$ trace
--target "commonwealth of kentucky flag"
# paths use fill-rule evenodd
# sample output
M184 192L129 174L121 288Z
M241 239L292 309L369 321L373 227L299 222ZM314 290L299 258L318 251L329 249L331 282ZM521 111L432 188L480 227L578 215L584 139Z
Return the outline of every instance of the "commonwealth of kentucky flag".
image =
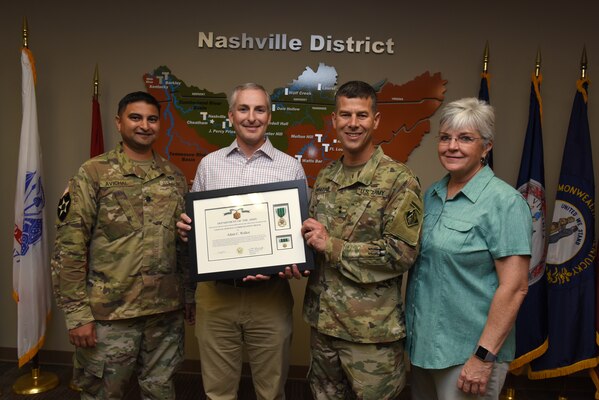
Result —
M13 258L13 297L17 303L17 346L19 366L24 365L34 356L44 343L47 321L50 315L51 301L50 271L48 263L44 213L45 200L41 170L42 165L38 129L35 88L35 69L33 55L27 48L23 48L21 56L22 66L22 98L23 110L15 201L15 216Z
M587 111L587 97L588 79L582 79L577 82L577 90L573 104L562 161L553 218L549 230L546 272L548 287L548 329L549 347L542 356L532 361L529 377L539 379L566 375L578 371L596 366L598 352L596 340L595 269L594 261L596 253L594 210L594 199L595 191L590 136Z
M490 105L489 88L489 81L488 83L489 75L487 72L483 72L481 76L481 80L478 98L485 101ZM487 156L487 162L490 168L493 168L493 153L491 149Z
M528 293L519 311L516 322L516 353L514 361L510 365L510 371L516 371L545 352L548 346L547 333L547 319L545 266L546 252L545 227L546 204L545 197L544 159L542 132L542 102L540 94L540 84L542 80L542 75L536 76L533 72L531 87L528 123L517 184L517 188L526 200L531 210L533 225L533 245L528 277Z
M594 369L590 370L590 374L595 385L596 389L595 395L595 399L599 399L599 367L595 367ZM596 272L599 267L599 258L595 257L595 268ZM599 315L597 315L596 320L596 328L597 332L599 333L599 319ZM596 311L599 312L599 296L596 296ZM597 280L596 290L599 290L599 280ZM597 343L599 344L599 335L598 333L597 339ZM596 273L596 279L599 279L599 274ZM599 241L596 246L599 247Z

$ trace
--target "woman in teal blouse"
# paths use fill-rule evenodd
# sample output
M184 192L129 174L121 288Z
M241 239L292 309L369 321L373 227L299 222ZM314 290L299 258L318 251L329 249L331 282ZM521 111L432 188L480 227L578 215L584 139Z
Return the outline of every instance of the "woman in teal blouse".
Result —
M493 146L494 112L490 105L475 98L466 98L449 103L442 111L438 141L438 158L448 174L429 188L424 197L425 212L420 255L409 276L406 306L407 338L406 346L412 365L412 400L497 399L504 383L509 361L513 360L515 349L514 324L518 310L528 290L527 277L531 251L532 221L529 207L519 192L497 177L486 164L486 156Z

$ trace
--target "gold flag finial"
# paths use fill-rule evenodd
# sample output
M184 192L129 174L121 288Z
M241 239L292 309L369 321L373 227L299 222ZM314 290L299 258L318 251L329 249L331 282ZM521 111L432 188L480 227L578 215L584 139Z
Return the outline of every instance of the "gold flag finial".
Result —
M585 79L586 78L587 62L586 45L584 45L583 48L583 52L581 58L581 79Z
M483 73L487 73L488 72L489 54L489 46L488 41L486 41L483 58Z
M23 17L23 25L22 32L23 46L24 48L28 48L28 28L27 21L26 17Z
M537 51L537 53L535 63L535 77L538 78L540 73L541 65L541 54L540 47Z
M99 91L99 78L98 65L96 64L94 73L93 88L93 95L96 99L98 97Z

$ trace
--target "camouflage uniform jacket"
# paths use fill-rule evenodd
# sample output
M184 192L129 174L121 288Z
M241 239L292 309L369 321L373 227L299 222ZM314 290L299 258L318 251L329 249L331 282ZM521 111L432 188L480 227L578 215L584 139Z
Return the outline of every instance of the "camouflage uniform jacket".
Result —
M309 277L304 303L304 319L321 333L349 341L361 343L381 343L395 341L405 337L405 325L401 294L402 274L412 266L417 256L422 218L422 202L419 181L406 166L391 159L378 147L360 172L348 179L345 175L341 160L333 162L319 173L312 192L310 204L310 215L326 227L330 237L324 253L317 256L317 268Z
M187 191L186 179L179 169L155 153L152 161L145 170L127 158L121 143L117 148L85 162L69 182L68 191L61 200L54 253L51 261L53 284L57 305L64 311L68 330L96 320L117 320L171 311L182 307L183 260L176 252L184 252L183 246L177 238L175 224L184 207L184 195Z

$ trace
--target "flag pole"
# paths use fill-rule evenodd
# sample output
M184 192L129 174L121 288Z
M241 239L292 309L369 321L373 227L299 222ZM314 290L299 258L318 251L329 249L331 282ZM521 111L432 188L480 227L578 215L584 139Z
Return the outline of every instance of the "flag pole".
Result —
M39 352L37 351L30 361L31 373L18 378L13 385L13 391L17 394L35 394L45 392L53 389L58 386L59 382L58 376L56 374L49 372L41 372L39 364ZM28 45L29 31L26 17L23 17L23 26L22 30L23 48L28 49Z
M93 85L92 108L92 125L91 129L90 152L90 157L94 157L104 152L104 146L103 133L101 121L101 115L99 101L99 71L98 64L96 63L94 72Z
M484 75L485 74L488 73L489 55L489 44L487 39L485 46L483 57L483 67L482 71Z
M98 99L99 91L99 77L98 64L96 63L95 67L93 85L93 97L96 99Z
M486 102L490 105L489 84L489 76L488 72L489 62L489 44L488 39L485 44L482 63L482 69L480 86L478 94L478 99ZM492 169L493 167L493 153L492 148L487 154L484 162Z
M28 48L28 26L26 17L23 17L23 25L22 32L23 46L24 48Z
M586 77L587 63L586 45L584 45L583 48L583 52L581 58L581 79L585 79Z

